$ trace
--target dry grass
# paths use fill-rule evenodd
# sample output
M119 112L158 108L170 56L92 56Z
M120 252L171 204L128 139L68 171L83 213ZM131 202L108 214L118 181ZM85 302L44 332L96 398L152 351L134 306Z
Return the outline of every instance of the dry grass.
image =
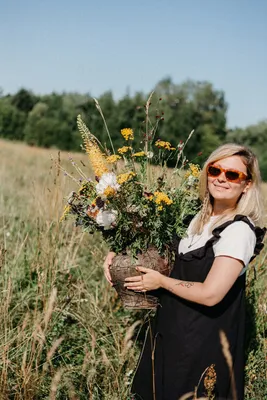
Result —
M128 388L124 372L133 368L136 356L133 348L135 329L129 329L134 323L133 316L121 310L114 291L107 284L103 278L102 267L103 259L106 249L97 238L84 234L70 223L59 225L58 221L63 208L63 198L73 187L73 183L51 166L50 153L57 159L58 155L56 150L49 151L18 144L0 141L1 168L0 173L1 194L0 199L0 244L1 276L0 280L1 296L0 308L2 317L0 329L1 345L0 377L1 399L73 398L86 399L125 399ZM85 156L80 154L77 156L85 162ZM66 153L61 156L67 160L68 156Z

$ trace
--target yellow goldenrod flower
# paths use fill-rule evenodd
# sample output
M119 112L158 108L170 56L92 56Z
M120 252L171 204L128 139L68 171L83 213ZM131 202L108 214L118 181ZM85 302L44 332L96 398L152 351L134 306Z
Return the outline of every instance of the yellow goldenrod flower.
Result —
M108 185L104 191L104 195L107 197L111 197L115 195L116 191L113 187L109 186Z
M85 143L85 147L87 155L88 155L89 161L95 174L97 177L101 177L103 174L108 172L109 171L107 165L106 159L105 157L98 146L97 143L92 140L87 140Z
M162 141L163 140L158 140L155 144L155 146L159 148L163 148L167 150L171 150L173 149L170 142Z
M126 173L118 175L117 180L118 183L121 184L125 183L126 182L132 178L136 175L134 172L129 172L127 173Z
M157 209L158 211L162 211L163 210L163 206L161 205L162 206L158 206Z
M132 149L130 146L124 146L118 149L118 153L122 154L126 153Z
M115 163L120 159L122 158L118 155L110 155L112 156L108 156L106 159L107 162L113 164L111 163Z
M77 125L82 137L88 158L94 172L97 177L101 177L103 173L108 172L108 168L106 160L104 155L101 151L96 141L84 122L83 121L80 114L77 118Z
M173 202L166 194L162 192L157 191L154 193L155 199L155 203L159 205L162 205L162 203L168 205L172 204Z
M142 157L146 155L147 154L143 151L139 151L141 152L134 153L133 156L134 157Z
M135 139L134 138L133 131L131 128L125 128L121 130L121 134L124 138L126 141L131 140Z
M60 218L59 222L62 222L66 217L69 213L71 209L70 205L65 205L62 216Z

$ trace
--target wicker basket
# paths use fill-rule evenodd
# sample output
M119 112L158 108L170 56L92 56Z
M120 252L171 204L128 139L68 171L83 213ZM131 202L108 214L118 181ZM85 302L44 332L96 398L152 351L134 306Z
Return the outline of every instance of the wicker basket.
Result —
M137 265L155 270L167 276L170 274L170 269L168 260L159 255L158 251L154 248L149 248L146 252L139 254L136 259L127 254L125 255L121 254L114 257L110 270L113 285L122 301L124 307L128 309L155 309L158 304L158 297L147 293L134 292L133 290L129 290L124 287L124 282L126 277L136 276L141 274L136 269Z

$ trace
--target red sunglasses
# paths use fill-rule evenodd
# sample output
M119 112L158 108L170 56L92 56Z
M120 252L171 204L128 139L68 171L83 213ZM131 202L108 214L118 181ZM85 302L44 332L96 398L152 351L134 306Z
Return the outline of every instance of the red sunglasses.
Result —
M241 180L245 180L248 178L246 174L240 171L233 169L225 169L219 166L209 165L208 164L207 171L208 176L213 177L218 177L224 172L226 179L231 182L236 182Z

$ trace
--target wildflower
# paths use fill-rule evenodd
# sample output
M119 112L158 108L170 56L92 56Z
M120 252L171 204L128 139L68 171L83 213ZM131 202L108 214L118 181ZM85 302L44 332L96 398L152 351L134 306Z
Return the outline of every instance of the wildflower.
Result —
M86 212L86 214L90 217L95 219L97 216L100 210L96 206L92 204L93 205L89 206Z
M109 186L107 186L107 187L104 191L104 195L107 197L111 197L115 195L116 191L113 187Z
M103 154L95 141L91 140L87 140L85 143L85 148L91 165L94 172L96 176L101 177L103 174L108 172L108 169L106 160Z
M116 175L113 173L104 173L96 186L96 191L98 195L104 194L105 190L109 187L114 189L116 191L118 190L120 186L117 181Z
M199 178L200 173L200 169L198 165L190 163L189 164L189 170L186 172L185 177L186 178L190 177L188 176L193 176L195 178Z
M171 150L173 149L170 142L162 141L163 140L158 140L157 142L156 140L155 146L159 148L162 148L167 150Z
M130 172L126 173L118 175L117 180L117 181L120 185L126 182L132 178L136 175L134 172Z
M122 154L126 153L132 149L130 146L124 146L118 149L118 153Z
M111 164L114 163L116 163L120 158L121 160L121 156L117 155L110 155L112 156L108 156L106 159L107 162Z
M62 222L66 217L69 213L71 209L71 206L69 205L65 205L63 213L59 221Z
M117 212L116 210L104 211L100 210L96 217L96 221L98 225L102 226L106 229L108 229L115 225L116 218L117 216Z
M158 211L162 211L163 210L163 206L161 205L162 206L158 206L157 209Z
M167 196L168 195L162 192L157 191L154 193L155 199L155 203L159 205L165 204L168 205L172 204L174 202Z
M134 138L133 131L131 128L125 128L121 130L121 134L124 138L126 141L131 140L135 139Z
M152 159L154 155L155 154L151 151L148 151L146 155L148 159Z
M142 157L146 155L147 154L143 151L139 151L141 152L134 153L133 156L134 157Z

